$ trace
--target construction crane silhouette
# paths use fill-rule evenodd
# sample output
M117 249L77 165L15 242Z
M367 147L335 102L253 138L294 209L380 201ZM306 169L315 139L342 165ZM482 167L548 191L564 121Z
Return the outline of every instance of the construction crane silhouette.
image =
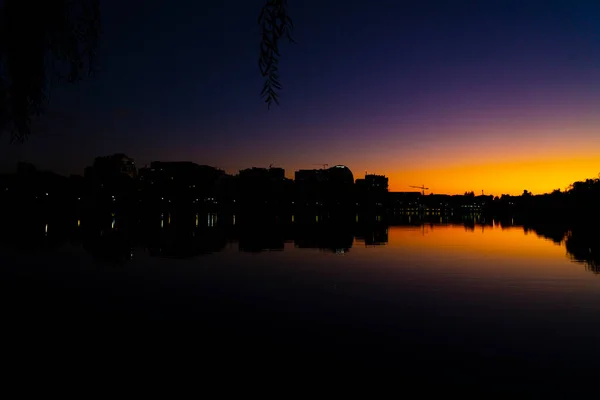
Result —
M429 190L430 189L424 186L425 185L419 186L414 186L410 185L412 186L408 186L412 188L417 188L422 190L423 197L425 194L425 190Z
M312 164L315 165L319 165L323 167L324 168L328 167L329 164Z

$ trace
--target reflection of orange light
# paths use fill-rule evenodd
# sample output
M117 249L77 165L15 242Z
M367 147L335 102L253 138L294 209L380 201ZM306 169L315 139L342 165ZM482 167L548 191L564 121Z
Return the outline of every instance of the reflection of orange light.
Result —
M526 235L522 227L502 227L498 225L490 226L475 225L474 230L470 230L461 225L433 226L426 225L421 227L410 228L400 227L390 227L388 234L389 247L408 247L436 252L487 255L507 257L513 257L554 258L558 255L564 256L565 250L559 246L548 246L552 243L535 235Z
M559 267L563 273L567 273L563 263L567 262L566 249L534 234L525 235L523 227L514 227L486 226L476 225L474 231L460 225L432 226L426 225L417 227L390 227L388 231L388 245L385 252L377 254L399 268L419 266L424 271L447 274L464 273L478 275L483 274L505 280L507 271L511 271L511 275L525 276L534 272L538 278L542 275L553 276ZM577 270L570 270L575 274Z
M585 270L571 261L566 250L564 242L560 245L539 236L532 230L526 236L522 227L485 226L475 225L474 230L461 225L427 225L423 226L393 226L388 228L388 244L383 247L364 246L364 241L356 240L352 252L353 257L359 261L353 264L358 268L370 271L361 275L365 283L372 283L371 278L380 283L383 276L386 281L417 288L421 292L433 296L459 296L474 304L491 296L510 303L514 308L525 307L546 295L556 300L559 295L568 300L574 291L597 293L598 281Z

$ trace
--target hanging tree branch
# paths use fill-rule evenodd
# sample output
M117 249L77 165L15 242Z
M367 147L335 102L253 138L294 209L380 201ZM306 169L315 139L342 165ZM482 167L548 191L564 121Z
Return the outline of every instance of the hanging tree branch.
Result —
M279 80L278 65L280 55L279 48L279 43L282 38L285 38L294 44L295 42L291 36L294 28L293 22L286 12L287 4L286 0L267 0L260 13L258 20L261 30L260 56L258 62L261 74L266 79L261 92L261 96L270 108L273 102L279 105L278 91L283 89Z
M96 53L100 31L99 0L4 0L0 5L0 133L9 132L11 142L25 140L30 132L31 118L41 114L48 98L50 86L54 81L78 82L86 73L92 73L96 60Z

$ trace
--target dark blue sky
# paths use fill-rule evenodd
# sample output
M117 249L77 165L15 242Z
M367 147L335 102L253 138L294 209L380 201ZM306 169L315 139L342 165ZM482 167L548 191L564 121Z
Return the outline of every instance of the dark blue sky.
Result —
M504 155L515 148L524 150L513 161L532 155L549 158L560 149L576 155L583 151L600 151L600 24L600 1L357 1L289 0L289 12L295 23L297 45L284 44L280 68L283 87L280 106L269 110L259 97L262 81L257 66L259 36L257 19L263 0L199 1L101 0L104 24L98 75L76 86L54 90L47 114L36 126L37 131L24 146L0 147L6 166L21 158L62 173L81 172L96 156L125 151L141 164L154 160L190 160L222 167L231 172L249 166L282 165L290 176L295 169L319 163L344 163L360 174L366 169L391 175L422 166L424 157L437 167L452 166L466 162L483 163L491 156L474 155L474 149L491 148Z

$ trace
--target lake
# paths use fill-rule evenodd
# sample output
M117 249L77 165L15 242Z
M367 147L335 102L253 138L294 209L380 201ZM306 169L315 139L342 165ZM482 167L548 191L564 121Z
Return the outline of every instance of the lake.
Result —
M86 220L62 221L59 217L29 222L15 231L5 230L1 254L5 325L9 328L15 365L36 360L36 368L48 368L58 357L75 365L122 362L148 366L168 359L171 366L200 362L214 370L257 372L264 368L332 373L368 371L397 371L398 377L471 387L485 384L489 390L530 390L538 394L544 389L572 392L597 373L600 362L600 285L597 239L590 231L566 231L546 225L535 230L496 221L459 223L423 223L408 225L308 225L296 228L293 223L220 227L218 217L209 215L189 219L191 225L175 229L164 215L146 225L120 222L115 216L86 226Z

